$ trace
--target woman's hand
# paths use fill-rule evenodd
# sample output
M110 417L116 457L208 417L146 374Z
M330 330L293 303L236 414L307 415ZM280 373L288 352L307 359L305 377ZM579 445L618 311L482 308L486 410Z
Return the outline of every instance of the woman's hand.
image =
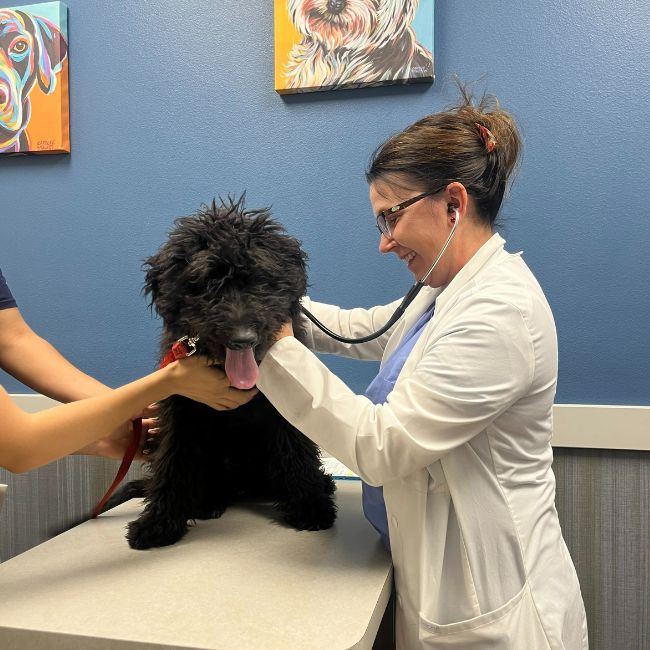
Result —
M194 356L172 363L160 372L166 373L165 381L170 385L170 394L178 394L207 405L217 410L227 410L234 409L250 401L258 392L257 388L246 390L240 390L232 387L223 371L211 365L205 357ZM133 422L129 420L107 435L78 450L76 454L95 455L121 460L133 436ZM157 406L152 405L132 418L143 417L142 434L135 460L147 461L145 446L148 437L157 435L158 431L156 416Z
M240 390L232 387L227 377L223 371L211 365L205 357L193 356L178 361L167 366L173 381L173 393L181 395L205 404L217 410L228 410L236 408L250 401L258 392L257 387L249 390Z
M181 395L209 406L217 410L228 410L236 408L250 401L259 391L255 388L248 390L239 390L231 386L227 377L223 371L211 365L205 357L194 356L172 363L160 372L165 373L164 381L170 385L169 393ZM78 450L76 454L95 455L121 460L131 441L133 433L133 422L129 420L107 435ZM134 414L133 418L143 417L141 440L134 460L147 461L145 446L148 438L157 435L158 431L156 415L158 408L154 403L139 414Z
M117 428L111 433L89 444L75 452L76 454L102 456L113 459L121 460L130 444L133 434L133 421L129 420ZM142 425L142 431L138 449L133 460L144 461L148 460L144 449L148 438L158 433L156 416L158 409L157 404L152 404L141 413L134 415L133 420L139 417L143 418Z

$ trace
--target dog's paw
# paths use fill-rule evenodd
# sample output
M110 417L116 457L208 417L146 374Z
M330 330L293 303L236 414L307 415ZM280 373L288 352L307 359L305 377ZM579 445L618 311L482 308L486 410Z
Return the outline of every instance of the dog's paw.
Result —
M284 518L287 523L298 530L308 530L313 531L329 529L335 523L337 507L330 498L298 504L293 504L289 507L286 506L282 509L284 513Z
M156 520L144 517L128 524L128 529L126 537L131 548L138 550L143 550L156 547L160 547L174 544L182 538L186 533L188 528L186 522L181 522L165 520Z

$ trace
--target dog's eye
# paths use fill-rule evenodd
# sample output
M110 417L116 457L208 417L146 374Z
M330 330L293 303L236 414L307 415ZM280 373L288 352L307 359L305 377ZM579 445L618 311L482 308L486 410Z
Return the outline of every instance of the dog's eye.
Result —
M26 52L29 46L28 42L25 40L18 40L11 46L10 51L11 54L22 54Z

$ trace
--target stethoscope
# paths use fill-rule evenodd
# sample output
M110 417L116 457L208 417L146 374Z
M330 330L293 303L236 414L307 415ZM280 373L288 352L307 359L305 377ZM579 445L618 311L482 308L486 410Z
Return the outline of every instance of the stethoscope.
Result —
M369 335L355 339L344 337L334 332L328 328L321 322L309 311L305 307L301 307L302 311L308 319L314 323L319 329L332 338L340 342L348 344L359 344L371 341L379 337L391 328L401 317L407 308L413 301L423 287L445 252L450 243L458 225L460 220L460 216L457 208L451 208L455 214L454 224L440 252L422 279L415 283L408 292L401 303L386 324L380 329Z

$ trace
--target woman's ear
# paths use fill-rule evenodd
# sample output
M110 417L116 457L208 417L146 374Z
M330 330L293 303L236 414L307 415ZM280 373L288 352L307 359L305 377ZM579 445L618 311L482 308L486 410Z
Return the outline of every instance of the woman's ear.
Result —
M462 218L467 210L468 206L468 194L466 188L462 183L456 181L449 184L446 189L448 208L449 215L453 217L455 213L455 210L458 210L459 216Z

